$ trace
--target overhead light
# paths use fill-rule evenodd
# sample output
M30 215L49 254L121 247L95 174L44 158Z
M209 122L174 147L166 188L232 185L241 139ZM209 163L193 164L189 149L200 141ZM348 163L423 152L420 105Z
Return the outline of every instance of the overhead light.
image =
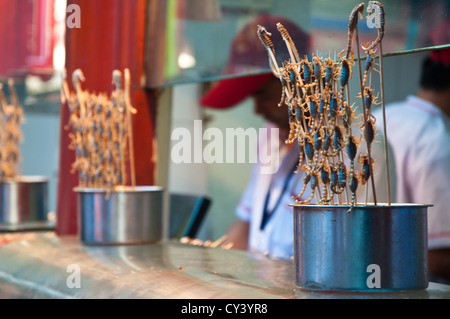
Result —
M184 52L183 52L179 54L178 59L178 65L181 69L185 69L194 67L196 65L196 61L194 56L188 53Z

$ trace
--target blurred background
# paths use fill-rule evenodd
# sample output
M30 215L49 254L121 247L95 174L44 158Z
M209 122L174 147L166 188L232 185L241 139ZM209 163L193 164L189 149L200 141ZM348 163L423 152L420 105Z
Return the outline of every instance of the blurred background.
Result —
M222 164L218 163L175 164L170 157L172 129L183 127L193 132L194 120L203 120L203 130L212 127L224 130L228 128L258 128L266 126L264 120L254 115L252 101L248 100L229 110L213 110L200 107L198 101L207 89L219 79L243 74L226 74L225 69L232 39L246 23L262 14L283 16L292 20L311 36L311 53L325 55L338 53L346 47L348 20L351 10L362 1L301 0L77 0L0 0L0 80L3 84L10 77L14 78L26 119L23 126L22 167L24 175L41 175L50 177L50 210L56 212L60 198L58 187L62 175L60 171L62 125L60 91L63 72L70 60L72 68L79 67L98 73L99 79L109 87L111 72L99 71L104 60L112 59L111 67L126 67L134 59L127 56L131 46L143 56L143 63L132 67L140 90L151 93L154 99L150 104L152 120L155 124L152 134L139 130L135 139L152 141L152 156L155 163L151 182L165 187L172 193L199 195L211 198L212 204L198 236L202 239L218 239L235 219L234 211L250 175L251 163ZM450 0L384 0L383 4L386 11L386 28L383 42L385 90L386 103L398 101L417 90L421 62L427 51L437 46L449 46L449 28L444 26L449 13ZM359 22L360 40L364 44L376 38L376 29L369 28L363 20ZM75 11L67 12L67 7L74 4L79 7L80 28L68 23ZM358 92L357 76L353 76L350 86L354 97ZM126 35L135 33L140 36L139 41L126 41ZM132 19L136 13L143 25L136 27ZM269 72L268 67L247 74ZM89 89L89 75L85 87ZM73 38L79 39L75 46Z

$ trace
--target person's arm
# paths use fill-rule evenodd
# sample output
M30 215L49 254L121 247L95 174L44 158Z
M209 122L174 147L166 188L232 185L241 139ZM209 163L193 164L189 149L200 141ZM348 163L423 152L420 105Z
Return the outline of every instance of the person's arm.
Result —
M248 246L249 234L249 222L238 219L238 220L233 223L229 228L226 234L227 238L222 245L232 245L231 247L232 249L247 250Z
M450 281L450 247L445 249L433 249L428 251L428 259L429 271L432 275L443 278Z
M246 188L236 208L236 214L237 218L226 231L226 239L222 246L229 247L231 246L231 249L246 250L249 248L249 240L251 216L253 212L253 206L255 190L255 186L257 185L259 178L259 166L255 164L252 168L250 178Z

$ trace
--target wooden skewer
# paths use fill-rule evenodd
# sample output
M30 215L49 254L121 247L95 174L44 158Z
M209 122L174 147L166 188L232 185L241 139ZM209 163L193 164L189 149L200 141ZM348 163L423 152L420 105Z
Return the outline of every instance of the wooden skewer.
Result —
M364 98L364 90L362 82L362 72L360 55L359 46L359 35L358 28L356 28L355 31L355 37L357 49L358 66L360 82L361 98L363 109L364 127L367 123L367 121L366 108ZM371 182L372 186L372 191L374 200L374 204L377 205L376 191L375 186L373 175L372 159L370 146L366 143L369 160L370 166L369 164Z
M386 164L387 186L388 204L391 205L390 179L389 166L388 150L387 141L387 134L386 115L385 110L384 87L383 75L382 48L382 44L380 40L379 46L379 50L380 72L380 87L382 106L383 119L384 141L385 160Z
M228 236L226 234L224 235L217 240L210 244L210 247L214 247L213 248L217 247L223 243L227 240Z
M125 94L126 114L128 126L129 147L130 165L131 173L131 177L132 187L136 186L135 166L134 161L134 156L133 133L133 129L131 117L131 113L136 114L137 110L133 108L130 99L130 87L131 81L129 69L125 69L124 73L125 83Z

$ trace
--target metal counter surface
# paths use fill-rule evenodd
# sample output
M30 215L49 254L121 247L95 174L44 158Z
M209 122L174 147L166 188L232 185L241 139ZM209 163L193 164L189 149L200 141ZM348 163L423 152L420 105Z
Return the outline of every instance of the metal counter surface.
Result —
M398 292L372 293L333 292L315 292L303 290L295 286L294 260L275 260L260 254L219 248L201 247L175 242L163 242L151 245L113 246L85 246L75 237L58 237L52 232L37 232L8 235L10 242L0 245L0 298L83 298L87 299L110 298L134 299L145 298L170 299L270 299L369 298L421 298L450 298L450 286L433 283L425 290ZM70 265L75 265L75 269L79 269L80 288L70 288L74 274L71 270Z

